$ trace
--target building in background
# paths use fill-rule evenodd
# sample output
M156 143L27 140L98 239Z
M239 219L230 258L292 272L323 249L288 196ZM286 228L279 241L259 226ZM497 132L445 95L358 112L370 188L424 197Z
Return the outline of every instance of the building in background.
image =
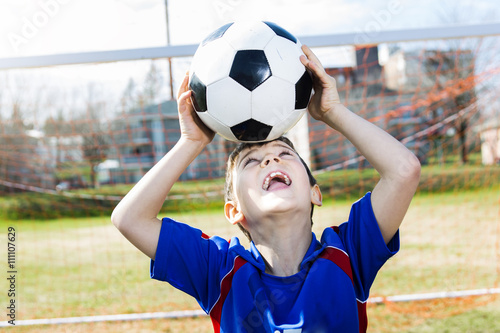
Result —
M119 162L100 166L101 172L107 170L106 182L113 183L134 183L140 180L144 174L170 150L180 138L180 130L177 111L177 102L169 100L156 105L152 105L137 109L122 115L114 121L113 141L115 149L107 158ZM228 146L221 137L216 136L203 152L195 159L181 176L179 180L185 180L220 177L224 175Z
M492 118L482 125L476 129L480 135L481 143L481 160L483 165L489 165L500 164L500 120Z

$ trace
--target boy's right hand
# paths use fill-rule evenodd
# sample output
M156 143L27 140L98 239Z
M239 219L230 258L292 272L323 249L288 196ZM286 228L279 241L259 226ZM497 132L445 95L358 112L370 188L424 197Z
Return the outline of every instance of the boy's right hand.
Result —
M214 137L215 133L204 124L196 114L191 102L191 96L192 92L188 86L189 76L187 72L178 91L177 100L179 117L179 121L181 132L181 139L183 139L199 143L199 144L206 145L211 142Z
M320 61L310 48L303 44L302 50L305 54L299 57L303 65L312 73L313 79L313 84L314 92L311 98L308 106L308 110L310 114L314 119L319 120L331 125L329 121L334 113L333 111L336 106L341 104L339 94L337 88L335 79L327 74L323 66Z

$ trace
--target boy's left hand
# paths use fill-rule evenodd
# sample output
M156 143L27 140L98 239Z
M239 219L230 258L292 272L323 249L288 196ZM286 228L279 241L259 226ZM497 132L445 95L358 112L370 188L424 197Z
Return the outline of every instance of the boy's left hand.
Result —
M306 56L301 55L300 59L303 65L312 72L314 93L309 103L308 108L309 112L314 119L324 121L328 113L333 110L334 106L341 103L337 89L335 79L327 74L321 63L314 53L312 52L310 48L303 44L302 50Z
M186 73L179 88L177 100L178 106L179 121L181 133L181 137L190 140L194 142L198 142L203 145L206 145L211 142L214 137L215 133L204 124L198 116L195 111L192 104L191 99L192 92L189 88L188 81L189 83L189 75Z

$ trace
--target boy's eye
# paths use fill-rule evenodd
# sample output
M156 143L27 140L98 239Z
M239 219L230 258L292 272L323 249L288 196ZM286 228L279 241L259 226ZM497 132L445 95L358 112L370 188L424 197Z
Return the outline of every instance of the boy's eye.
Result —
M248 159L247 157L243 163L243 167L245 167L249 164L253 162L257 162L258 160L252 157L248 157Z
M286 151L282 151L279 155L280 157L283 156L289 155L290 156L292 155L290 151L284 150Z

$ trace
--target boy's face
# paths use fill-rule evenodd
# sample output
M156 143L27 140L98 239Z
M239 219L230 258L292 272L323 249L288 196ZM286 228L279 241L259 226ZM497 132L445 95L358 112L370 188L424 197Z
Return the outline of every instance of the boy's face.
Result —
M252 230L252 224L261 221L278 214L304 212L304 222L310 224L310 217L311 203L321 205L321 196L318 185L311 187L307 172L298 155L292 148L282 141L273 141L260 146L254 146L242 151L237 158L233 171L233 185L235 200L228 203L234 206L239 215L228 213L226 207L226 215L232 223L241 223L248 230ZM236 217L231 220L231 216Z

